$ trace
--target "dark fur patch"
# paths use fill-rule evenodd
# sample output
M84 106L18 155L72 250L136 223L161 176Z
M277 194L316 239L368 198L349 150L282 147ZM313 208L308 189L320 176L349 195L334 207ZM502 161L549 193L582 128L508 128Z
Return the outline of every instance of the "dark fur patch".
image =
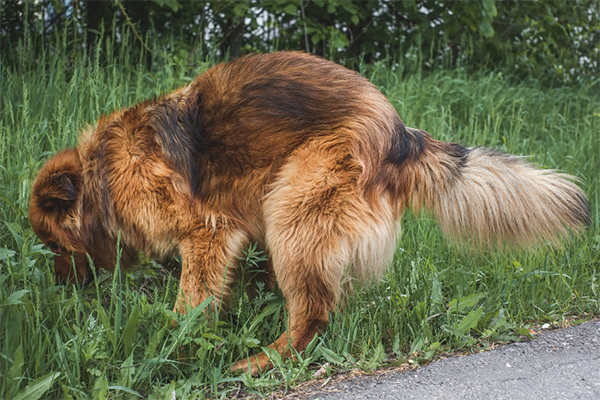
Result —
M395 128L391 138L391 146L387 158L388 161L397 165L402 165L405 161L409 160L413 161L422 155L425 149L425 142L423 136L420 131L408 131L402 122L399 117L395 122Z
M459 168L463 168L467 161L469 153L470 153L470 149L459 144L455 143L447 143L443 148L446 153L447 154L456 159L456 163Z

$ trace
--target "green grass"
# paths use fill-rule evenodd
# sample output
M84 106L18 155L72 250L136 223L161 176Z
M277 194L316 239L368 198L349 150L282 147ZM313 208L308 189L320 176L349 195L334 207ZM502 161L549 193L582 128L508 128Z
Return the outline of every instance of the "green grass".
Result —
M16 66L0 65L0 398L28 397L102 398L171 398L174 390L178 398L228 398L243 385L243 390L265 395L276 389L285 390L312 376L315 368L326 363L329 372L354 367L370 370L394 363L427 361L441 351L486 349L492 342L517 340L533 322L561 322L570 315L599 314L600 284L599 180L600 162L600 103L597 86L544 88L534 79L520 83L501 73L484 73L468 76L456 71L442 71L427 75L395 72L385 65L367 66L363 71L388 97L407 125L426 129L438 139L499 148L510 153L531 155L531 160L545 167L558 168L583 179L592 211L592 227L560 249L544 248L528 252L470 254L448 245L430 217L405 216L402 238L389 272L380 283L357 290L347 299L344 312L335 314L327 331L313 342L296 362L275 360L275 369L257 377L231 375L227 370L232 362L269 344L282 333L283 301L279 294L263 292L255 299L247 299L239 286L231 312L209 318L201 306L184 316L172 314L177 283L166 268L144 259L141 268L128 275L101 275L91 287L81 290L73 286L54 286L50 253L40 245L28 222L27 211L31 183L44 161L56 151L76 143L79 130L102 114L183 85L211 63L198 63L191 67L164 52L155 56L156 67L150 72L138 66L137 60L128 58L127 48L110 42L91 59L64 53L45 54L38 63L25 51ZM255 262L263 256L248 248L244 264ZM171 319L180 321L173 329Z

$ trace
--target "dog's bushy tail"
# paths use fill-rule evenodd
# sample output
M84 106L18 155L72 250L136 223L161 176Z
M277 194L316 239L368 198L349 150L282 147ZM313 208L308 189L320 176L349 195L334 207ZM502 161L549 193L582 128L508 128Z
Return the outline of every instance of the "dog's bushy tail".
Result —
M435 215L444 234L452 241L457 241L477 247L527 247L542 243L559 244L561 239L570 231L578 232L591 222L588 202L584 193L575 183L577 178L554 170L540 169L519 157L480 147L468 148L459 145L433 140L426 132L407 128L410 135L422 135L425 144L423 153L414 164L414 186L410 200L416 212L423 207Z

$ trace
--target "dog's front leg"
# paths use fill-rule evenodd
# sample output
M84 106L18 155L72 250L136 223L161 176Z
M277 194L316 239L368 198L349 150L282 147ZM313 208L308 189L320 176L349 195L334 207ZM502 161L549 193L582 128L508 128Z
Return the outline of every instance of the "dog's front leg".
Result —
M191 235L181 242L180 249L183 260L183 267L180 282L180 289L178 298L175 305L175 312L186 313L186 307L194 308L204 301L208 296L214 296L216 307L227 308L229 300L231 287L238 277L238 258L247 241L247 237L243 232L219 223L214 225L203 225L194 231Z

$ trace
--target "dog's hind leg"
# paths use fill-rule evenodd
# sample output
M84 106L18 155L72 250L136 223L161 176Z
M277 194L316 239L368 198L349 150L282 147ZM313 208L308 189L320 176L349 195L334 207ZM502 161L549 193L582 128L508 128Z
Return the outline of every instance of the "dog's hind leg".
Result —
M308 147L296 153L280 172L264 202L267 244L277 282L286 300L288 319L286 332L268 348L278 351L284 358L293 355L292 348L299 352L303 351L316 334L325 329L329 321L329 313L335 310L340 296L344 279L356 253L357 241L361 239L356 224L362 224L360 202L356 187L360 169L343 153L338 158L321 149ZM234 365L232 369L249 370L253 373L270 365L268 355L262 352Z

